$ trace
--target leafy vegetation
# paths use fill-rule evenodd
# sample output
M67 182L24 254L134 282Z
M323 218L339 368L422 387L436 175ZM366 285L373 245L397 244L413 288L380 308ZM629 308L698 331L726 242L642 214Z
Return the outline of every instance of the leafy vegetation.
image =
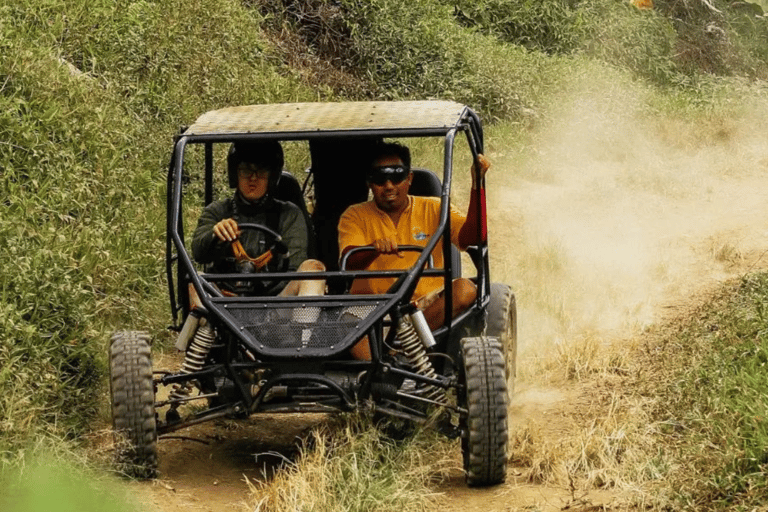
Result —
M160 260L164 246L164 167L169 140L180 124L223 101L240 103L312 98L312 92L293 77L283 77L255 52L262 46L255 14L230 2L164 3L135 2L131 4L24 1L0 7L2 59L0 63L0 189L3 199L0 221L0 258L3 268L0 331L0 390L0 459L8 461L40 428L68 438L84 431L97 412L105 367L103 357L108 332L119 326L149 329L161 336L167 319ZM202 43L214 26L224 31L209 44ZM166 8L180 12L170 24L163 14ZM199 26L202 18L215 25ZM199 48L192 56L187 48Z
M633 72L639 77L664 86L685 82L701 72L723 75L740 75L764 78L766 70L764 65L768 39L767 27L759 5L746 2L734 4L656 0L654 10L638 10L631 3L606 0L591 2L577 2L566 0L543 2L530 2L522 0L493 0L482 2L454 0L456 18L463 24L494 35L502 40L551 54L581 54Z
M759 273L747 276L692 314L683 326L675 326L676 333L667 332L656 351L672 356L654 377L657 383L651 391L657 398L658 408L655 413L660 436L674 450L671 456L678 463L668 476L670 488L679 490L676 500L680 508L694 510L744 510L763 505L768 497L764 475L768 468L768 405L764 399L768 378L764 369L768 363L768 273Z
M740 10L726 3L657 1L657 10L643 13L623 2L604 0L593 2L486 0L477 2L424 0L242 0L141 0L118 3L102 0L18 0L0 5L0 263L0 361L0 464L18 463L30 441L42 435L74 440L90 430L103 404L106 342L116 328L148 328L163 345L168 315L161 261L164 248L164 170L172 136L205 110L236 104L343 99L448 98L473 105L487 121L506 121L523 131L568 84L566 76L601 67L620 68L661 88L678 103L662 107L681 109L717 102L720 76L743 81L768 77L768 22L750 7Z
M3 487L3 491L0 495L0 508L7 512L38 512L44 510L54 510L62 512L127 512L141 510L128 490L100 472L92 471L90 467L91 462L71 452L61 454L51 445L37 446L36 456L25 458L22 478L10 473L0 474L0 483Z

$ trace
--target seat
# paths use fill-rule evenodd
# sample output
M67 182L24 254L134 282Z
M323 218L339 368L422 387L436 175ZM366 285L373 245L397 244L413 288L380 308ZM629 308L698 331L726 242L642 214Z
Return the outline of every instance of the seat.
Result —
M323 262L328 270L339 270L338 228L339 218L348 206L368 200L368 189L363 171L369 164L370 156L377 142L376 138L345 139L317 140L310 141L311 169L314 181L315 205L312 215L317 241L318 259ZM329 281L329 289L334 284Z
M302 189L296 177L287 171L283 171L274 194L274 198L284 201L293 203L300 208L304 217L307 228L308 246L308 258L317 258L316 240L314 228L302 191Z
M413 179L409 190L409 194L414 196L431 197L440 197L442 194L442 184L436 174L432 170L421 168L412 168ZM460 251L455 245L451 245L452 261L453 265L451 270L452 280L461 277L461 262Z
M442 192L442 185L436 174L432 170L421 168L412 168L413 180L409 189L409 194L416 196L429 197L440 197Z

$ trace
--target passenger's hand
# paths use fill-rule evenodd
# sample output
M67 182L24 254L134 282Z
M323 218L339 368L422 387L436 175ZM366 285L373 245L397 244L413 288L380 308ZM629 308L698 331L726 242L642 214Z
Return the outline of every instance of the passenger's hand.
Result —
M402 253L398 252L398 246L396 240L393 238L382 238L374 241L372 245L378 253L383 254L396 254L400 257L403 257Z
M214 235L220 240L226 242L231 242L237 239L241 232L236 221L231 218L227 218L220 221L214 225L213 230Z
M489 160L482 154L478 154L477 161L480 167L479 166L480 181L484 178L487 172L491 165ZM472 186L473 189L477 188L476 165L474 161L471 168Z

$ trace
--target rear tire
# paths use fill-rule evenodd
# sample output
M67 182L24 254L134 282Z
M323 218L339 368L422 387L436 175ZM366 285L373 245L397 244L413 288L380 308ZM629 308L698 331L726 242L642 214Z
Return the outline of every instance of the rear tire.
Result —
M118 436L118 463L122 471L132 477L149 479L157 477L157 432L154 405L155 398L149 337L147 333L131 331L119 331L112 336L110 347L110 386L114 429Z
M488 307L488 313L485 332L486 336L498 338L502 344L505 362L505 368L509 398L511 399L514 393L516 374L517 342L517 316L515 295L509 286L499 283L491 283L490 300Z
M478 337L462 339L462 369L460 377L459 405L467 409L468 414L460 419L463 462L467 484L471 486L489 486L504 482L506 475L507 449L508 438L507 393L503 355L501 343L496 338Z

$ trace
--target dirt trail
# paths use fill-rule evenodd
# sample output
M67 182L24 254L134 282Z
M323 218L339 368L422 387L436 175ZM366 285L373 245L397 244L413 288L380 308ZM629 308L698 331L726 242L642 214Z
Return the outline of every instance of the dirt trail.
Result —
M572 436L588 427L590 412L599 414L599 389L590 381L564 385L556 374L553 379L531 370L577 339L593 337L602 345L612 345L640 335L644 327L659 320L673 306L723 280L768 265L768 142L765 138L768 107L763 106L749 119L731 120L708 127L685 127L667 123L639 121L625 95L604 96L593 102L582 96L578 101L564 102L558 122L537 129L535 149L521 156L506 153L502 142L489 133L489 154L494 164L489 177L493 279L511 284L516 290L519 310L521 379L510 412L512 429L533 428L544 440ZM256 480L271 469L301 430L277 418L245 425L224 422L195 428L181 434L199 441L176 439L160 442L161 477L156 483L131 483L148 512L247 510L251 498L246 480ZM610 505L617 496L596 491L585 496L574 494L565 486L551 487L521 482L522 470L510 466L507 484L491 489L467 489L459 472L438 488L442 511L549 510L598 510L597 505Z

